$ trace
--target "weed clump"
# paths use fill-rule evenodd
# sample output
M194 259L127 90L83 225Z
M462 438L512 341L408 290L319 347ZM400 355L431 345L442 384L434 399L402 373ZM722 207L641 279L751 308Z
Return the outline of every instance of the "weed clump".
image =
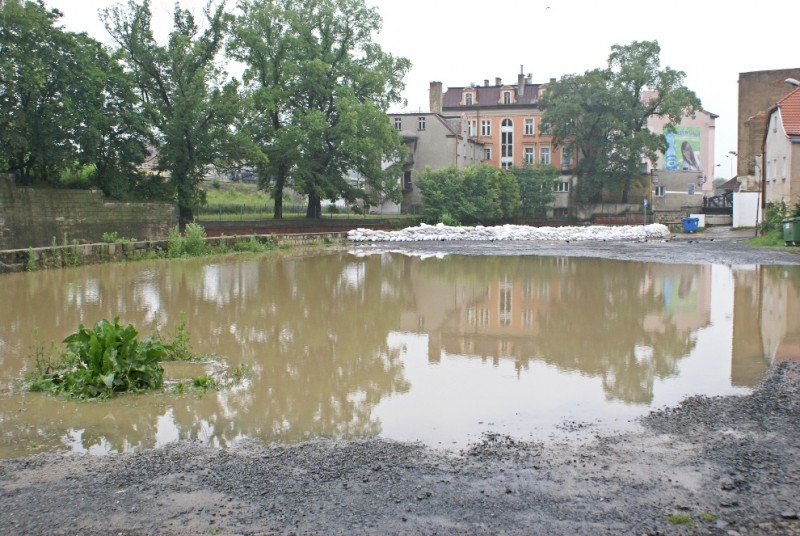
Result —
M163 345L151 337L140 339L137 330L131 325L123 326L119 324L119 318L115 317L112 323L103 318L89 328L81 324L78 330L64 339L66 349L56 363L37 359L37 370L29 385L31 391L44 391L81 398L109 398L116 392L149 390L161 387L163 380L163 369L159 363L167 355Z

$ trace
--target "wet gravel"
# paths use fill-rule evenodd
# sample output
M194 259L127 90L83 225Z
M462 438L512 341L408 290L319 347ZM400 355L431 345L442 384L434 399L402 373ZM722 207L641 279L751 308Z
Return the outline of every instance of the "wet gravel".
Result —
M800 534L800 362L786 362L772 367L764 380L750 395L688 398L676 407L662 408L641 419L635 431L606 434L601 427L570 421L561 426L566 438L543 442L518 441L501 435L490 435L460 451L435 450L421 445L380 440L343 441L321 440L291 445L242 444L222 451L188 441L136 453L103 456L43 454L35 457L0 460L0 534L608 534ZM781 263L784 252L800 263L798 255L787 251L757 250L730 238L726 264L739 264L761 251L760 263ZM689 249L694 244L674 243L638 259L648 260L686 250L681 258L704 262L722 255L722 251L704 253L702 261Z

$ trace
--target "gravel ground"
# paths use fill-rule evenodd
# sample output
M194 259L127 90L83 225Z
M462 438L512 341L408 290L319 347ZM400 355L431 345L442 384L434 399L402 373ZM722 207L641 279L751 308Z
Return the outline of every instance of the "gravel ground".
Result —
M185 442L137 453L102 456L42 454L34 457L0 460L0 532L4 534L657 534L800 534L800 364L792 361L771 368L762 384L747 396L689 398L676 407L651 412L634 432L587 435L581 422L564 427L575 432L575 441L521 442L493 434L459 452L433 450L421 445L380 440L346 441L314 441L292 445L243 444L223 451ZM741 236L704 233L702 237L655 243L596 244L443 244L459 253L577 255L675 262L800 264L800 255L786 250L766 250L749 247ZM441 244L407 244L407 250L439 252Z

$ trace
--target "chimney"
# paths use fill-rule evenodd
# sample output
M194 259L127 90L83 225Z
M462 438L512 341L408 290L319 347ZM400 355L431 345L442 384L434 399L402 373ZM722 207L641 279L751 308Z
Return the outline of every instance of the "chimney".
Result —
M495 80L495 85L498 86L502 85L502 79L500 77L496 77Z
M430 84L430 90L429 101L430 111L433 113L442 114L442 82L432 81Z
M532 73L528 73L527 75L526 82L527 84L531 84L532 82Z
M525 91L525 86L526 82L525 75L521 73L518 76L518 87L517 91L518 95L518 98L523 96Z
M487 87L489 86L489 79L484 79L484 86Z

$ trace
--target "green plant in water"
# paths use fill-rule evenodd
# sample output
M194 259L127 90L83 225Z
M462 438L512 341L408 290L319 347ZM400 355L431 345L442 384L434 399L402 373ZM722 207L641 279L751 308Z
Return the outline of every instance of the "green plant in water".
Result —
M179 324L174 330L172 334L171 340L167 342L160 340L165 349L165 360L188 361L194 360L195 356L191 351L188 333L186 329L186 321L185 314L181 311Z
M253 252L253 253L269 251L274 247L271 241L263 242L254 236L251 236L247 239L243 239L237 238L233 246L233 250L241 252Z
M708 512L705 512L700 514L700 519L706 522L711 523L716 521L717 520L717 516L713 514Z
M226 374L226 378L233 384L238 384L252 376L252 372L249 366L243 363L240 363Z
M184 254L184 239L180 232L179 226L174 226L169 232L167 240L167 256L171 258L179 257Z
M63 240L62 245L64 248L63 252L65 264L68 266L79 266L78 246L79 247L77 240L73 240L71 244L68 240L66 231L63 235Z
M202 226L194 223L186 224L184 240L184 252L190 256L199 256L207 253L208 249L205 240L206 237L205 230Z
M25 270L30 272L36 270L37 268L36 258L32 248L30 246L27 251L27 259L26 263Z
M192 386L197 389L204 390L211 390L216 388L217 384L216 380L210 375L200 375L192 378Z
M177 383L176 383L173 388L173 392L176 394L185 394L187 391L187 384L181 381Z
M141 341L133 325L121 326L117 316L112 323L103 318L88 329L81 323L78 330L63 340L67 347L58 362L45 365L37 359L37 371L29 386L32 391L43 391L83 398L106 398L112 396L114 392L147 390L159 388L163 382L163 370L159 363L167 353L162 344L150 337Z

